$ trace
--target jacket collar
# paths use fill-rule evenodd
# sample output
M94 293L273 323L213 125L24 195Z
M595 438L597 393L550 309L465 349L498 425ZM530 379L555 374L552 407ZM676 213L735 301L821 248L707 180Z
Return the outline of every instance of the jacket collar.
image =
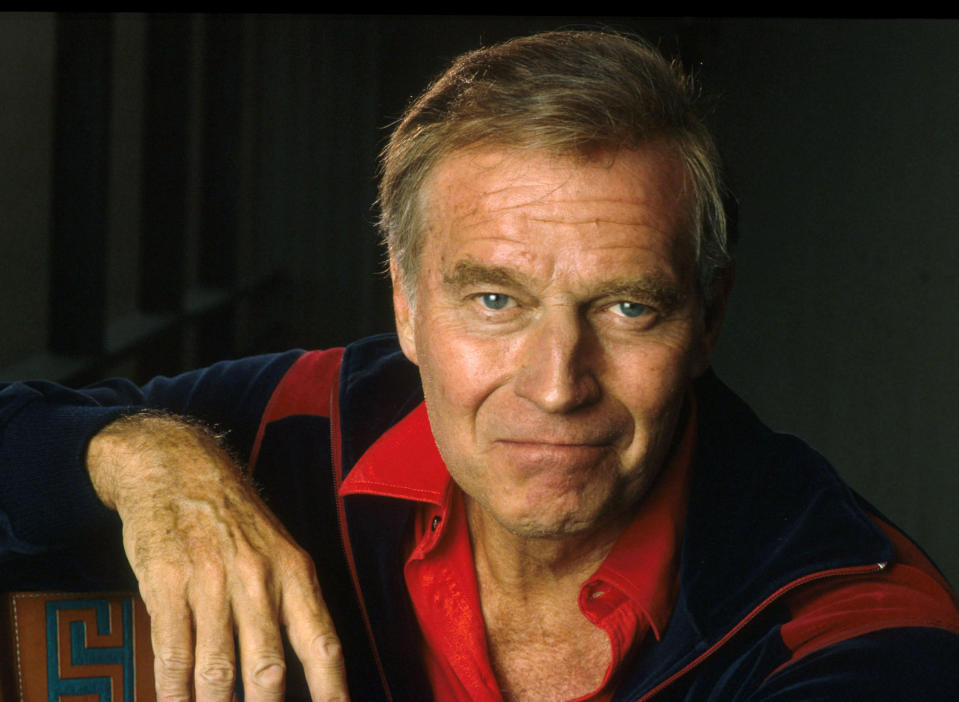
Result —
M774 603L779 595L803 580L847 568L871 565L892 560L892 547L858 505L856 497L823 458L795 437L777 434L765 427L747 406L710 372L696 383L699 426L688 513L681 558L680 593L663 640L648 649L627 676L614 699L635 701L657 686L704 660L734 632Z
M409 502L368 495L355 495L343 501L346 540L352 545L353 567L359 597L366 611L374 644L390 687L386 700L426 700L432 697L423 666L415 664L411 653L419 650L418 626L403 581L403 541L412 512ZM381 335L359 341L346 348L341 369L338 406L339 434L333 441L340 441L341 476L346 480L360 457L376 440L423 400L417 367L404 358L394 335Z
M840 479L825 459L796 437L774 433L760 422L753 412L711 373L699 381L696 389L702 417L687 523L687 537L683 557L684 587L690 592L692 617L707 637L714 636L742 618L753 606L786 585L809 574L839 568L889 561L893 557L891 545L859 506L856 496Z

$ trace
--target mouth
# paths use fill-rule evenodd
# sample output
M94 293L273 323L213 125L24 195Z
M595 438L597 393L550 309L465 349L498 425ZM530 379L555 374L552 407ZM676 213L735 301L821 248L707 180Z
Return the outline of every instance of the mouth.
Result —
M572 442L568 440L558 441L537 439L533 440L523 439L498 440L497 445L506 453L514 466L536 469L561 467L567 469L587 468L596 464L611 450L610 442L606 441Z
M520 446L567 447L610 447L614 442L614 435L601 435L594 433L577 436L571 433L547 435L543 434L508 436L502 437L496 440L497 443Z
M496 442L507 446L524 447L538 447L563 449L566 448L597 448L608 447L611 442L598 440L592 441L553 440L533 439L502 439Z

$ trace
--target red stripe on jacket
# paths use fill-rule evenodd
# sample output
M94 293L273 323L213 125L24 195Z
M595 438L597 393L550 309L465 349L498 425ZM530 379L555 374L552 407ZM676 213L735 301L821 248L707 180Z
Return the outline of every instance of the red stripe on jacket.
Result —
M891 542L895 552L895 560L878 573L837 580L827 578L802 587L786 598L793 619L781 627L782 640L792 652L792 657L772 674L819 649L853 638L887 628L919 626L937 628L959 633L959 602L940 573L918 547L894 527L874 515L873 520Z
M332 411L332 404L336 398L332 396L332 391L338 379L344 348L336 348L328 350L307 352L300 356L287 371L273 392L263 413L252 448L249 462L251 474L255 467L266 426L272 422L296 415L309 415L330 418Z

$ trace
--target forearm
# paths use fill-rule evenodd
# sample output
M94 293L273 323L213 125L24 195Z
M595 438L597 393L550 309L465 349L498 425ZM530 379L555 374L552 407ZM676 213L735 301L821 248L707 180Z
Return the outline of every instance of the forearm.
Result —
M228 427L230 448L245 460L258 426L262 412L278 381L301 352L288 353L226 362L171 378L160 377L142 386L117 378L78 390L47 381L0 383L0 561L83 547L91 534L116 528L114 511L106 508L91 483L86 464L90 440L113 421L148 407L200 418L211 425Z

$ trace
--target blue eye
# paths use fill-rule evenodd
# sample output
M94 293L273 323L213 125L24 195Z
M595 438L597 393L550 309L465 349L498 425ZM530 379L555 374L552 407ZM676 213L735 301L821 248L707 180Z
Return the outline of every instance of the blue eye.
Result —
M645 305L638 303L625 301L614 304L613 309L622 316L630 318L637 318L648 312L649 308Z
M509 296L497 293L485 293L479 296L482 305L488 309L493 310L501 310L506 308L510 303L511 299Z

